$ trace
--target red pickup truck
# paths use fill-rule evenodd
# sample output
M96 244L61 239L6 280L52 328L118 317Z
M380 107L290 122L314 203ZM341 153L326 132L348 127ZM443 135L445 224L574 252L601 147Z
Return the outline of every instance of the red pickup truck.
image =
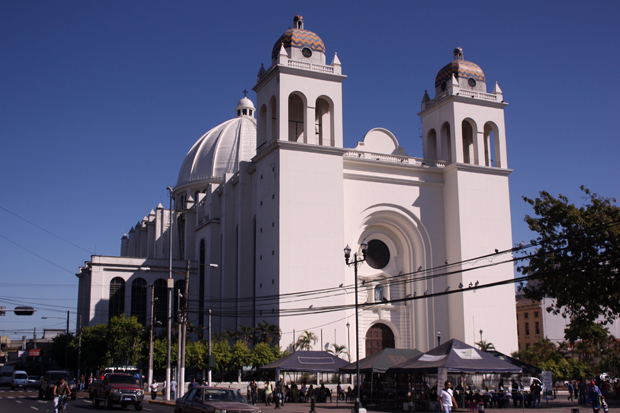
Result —
M112 409L114 404L119 404L124 408L131 404L138 411L142 410L143 404L144 392L136 380L131 374L113 373L108 373L101 382L93 383L89 389L89 393L95 407L98 407L102 401L107 409Z

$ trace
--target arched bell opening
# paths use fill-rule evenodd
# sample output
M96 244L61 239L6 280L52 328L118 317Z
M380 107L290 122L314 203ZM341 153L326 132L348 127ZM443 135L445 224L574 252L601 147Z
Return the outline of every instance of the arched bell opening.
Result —
M452 149L451 132L450 125L447 121L442 125L441 132L441 152L440 159L444 160L448 164L452 162Z
M306 102L305 96L298 92L296 92L289 95L288 104L288 121L289 127L288 140L294 142L305 142L305 112Z
M464 119L462 123L462 133L463 155L463 163L471 164L475 164L475 157L474 134L476 130L475 125L472 120L468 119Z
M484 127L484 138L485 160L485 165L487 166L502 167L500 151L499 136L499 130L497 126L492 122L487 122Z
M316 101L315 110L315 132L317 136L316 142L320 145L335 147L333 129L333 102L328 98L323 96L318 98Z

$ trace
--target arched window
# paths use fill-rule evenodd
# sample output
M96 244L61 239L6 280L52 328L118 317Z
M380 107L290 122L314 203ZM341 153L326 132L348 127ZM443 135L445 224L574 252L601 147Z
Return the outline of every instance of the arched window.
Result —
M448 164L452 162L451 136L450 128L450 124L446 122L442 125L441 132L441 157L440 159L444 160Z
M462 123L462 132L463 154L463 162L469 164L475 164L474 141L474 131L472 125L469 121L465 120Z
M138 322L144 326L148 325L147 324L147 282L142 278L137 278L132 282L131 299L131 316L137 317Z
M267 138L267 109L266 105L262 105L260 109L259 117L258 122L258 133L257 146L261 146L262 144L266 142Z
M118 316L125 313L124 305L125 303L125 280L120 277L116 277L111 280L110 284L109 297L109 320L113 317Z
M484 127L484 138L485 160L485 165L488 166L502 167L500 151L499 136L498 129L496 125L491 122L487 122Z
M427 145L427 158L431 160L437 160L437 139L436 132L433 128L428 132Z
M386 348L395 348L395 339L392 330L386 325L382 323L377 323L369 328L366 335L366 351L365 356L367 357L376 353Z
M294 93L289 96L288 103L288 117L289 129L288 140L295 142L305 142L304 136L305 128L305 107L304 100L298 93Z
M185 280L177 280L174 285L174 291L173 298L174 300L173 319L174 322L180 322L180 313L183 308L183 305L185 301Z
M277 101L275 97L275 96L271 98L270 104L271 124L270 139L275 139L277 136L278 126L278 122Z
M177 228L179 243L179 247L180 259L183 260L185 259L185 215L180 215L177 220Z
M315 133L317 138L315 142L319 145L331 146L335 146L333 134L333 104L325 97L320 97L316 100L315 111Z
M161 325L166 325L167 321L168 313L168 296L167 281L164 279L157 279L154 283L154 296L155 300L154 305L154 325L158 326L157 325L161 323Z
M205 289L205 269L206 251L205 240L201 239L200 243L199 258L199 300L198 304L199 314L199 325L204 326L204 311Z

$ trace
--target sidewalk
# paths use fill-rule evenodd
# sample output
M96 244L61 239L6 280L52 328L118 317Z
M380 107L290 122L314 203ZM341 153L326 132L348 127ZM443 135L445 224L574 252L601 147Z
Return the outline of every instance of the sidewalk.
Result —
M571 402L560 396L554 400L544 401L541 404L542 408L515 408L511 406L510 408L490 408L486 409L485 413L513 413L524 412L533 413L538 411L546 413L573 413L573 409L578 409L580 413L591 413L593 409L589 406L580 406L575 402ZM263 413L272 411L280 413L310 413L310 403L286 403L281 409L275 410L275 405L265 406L264 403L257 403L257 407L261 409ZM353 409L353 403L339 402L334 401L330 403L317 403L315 406L315 413L351 413ZM610 413L620 413L620 399L615 400L608 400ZM175 406L174 402L161 399L148 400L149 403L172 406ZM370 412L406 412L403 410L380 410L370 407L366 410ZM467 412L467 409L460 409L455 411L462 412ZM602 408L599 413L604 413Z

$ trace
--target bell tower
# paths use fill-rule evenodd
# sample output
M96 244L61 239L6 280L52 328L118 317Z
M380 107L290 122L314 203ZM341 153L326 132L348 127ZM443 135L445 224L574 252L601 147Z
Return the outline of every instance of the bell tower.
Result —
M253 90L257 92L258 129L257 148L274 139L316 145L343 148L342 103L342 81L347 77L342 75L341 64L335 53L331 65L326 65L325 47L323 41L314 33L304 29L303 17L295 15L293 28L286 31L278 40L272 50L271 65L267 70L262 64L258 74L257 83Z
M423 145L424 158L445 163L443 194L447 263L461 263L475 257L487 256L495 251L511 251L512 239L508 176L512 171L508 169L504 115L505 102L502 92L496 82L492 93L487 93L485 74L477 64L464 60L463 49L455 48L452 61L438 72L435 79L435 96L432 100L426 91L422 99ZM516 307L503 317L493 317L493 310L515 298L513 285L506 285L485 289L466 291L448 296L445 302L448 308L438 309L448 315L436 326L442 331L448 331L451 337L470 343L476 342L475 331L503 331L507 334L487 339L503 348L517 348L516 330L499 320L515 320ZM464 263L451 266L446 285L474 286L514 278L514 271L510 263L478 269L471 269L472 264ZM506 255L498 255L497 260Z
M453 51L454 60L440 70L435 78L435 98L431 100L426 91L423 98L421 115L423 123L423 147L425 159L442 160L449 164L454 162L507 169L504 108L508 104L503 101L503 94L496 81L493 93L487 93L485 74L477 64L464 60L463 51L460 47Z

